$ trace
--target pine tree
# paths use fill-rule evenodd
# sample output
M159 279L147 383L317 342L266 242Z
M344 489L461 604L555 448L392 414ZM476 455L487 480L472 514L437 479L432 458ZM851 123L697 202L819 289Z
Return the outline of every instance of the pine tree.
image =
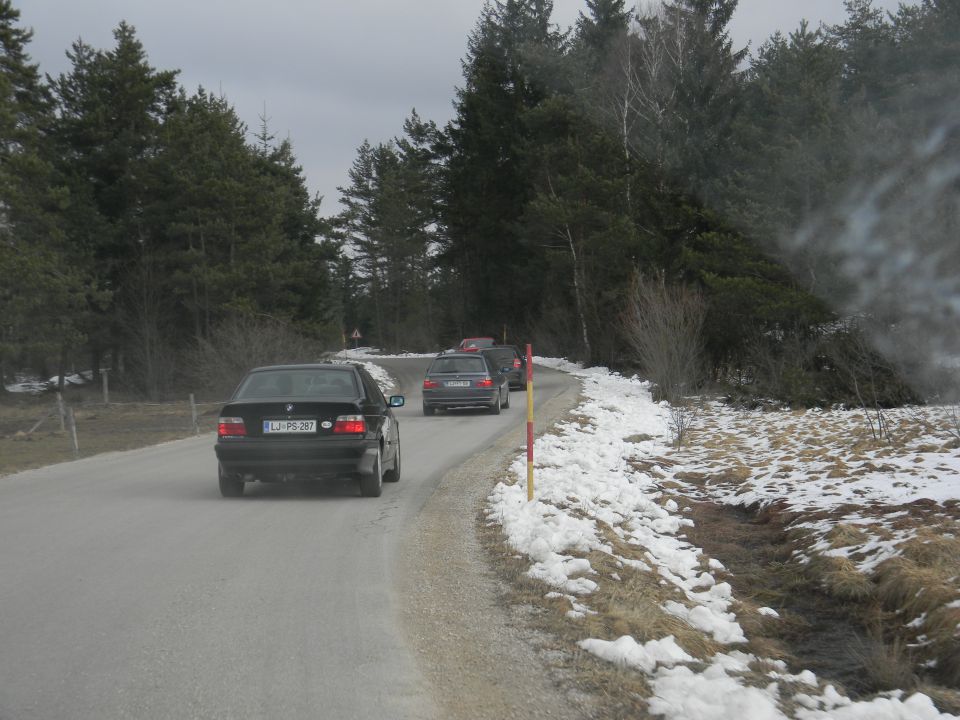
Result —
M457 91L456 116L448 128L449 150L444 219L447 235L443 258L454 268L463 289L447 303L462 332L496 332L505 324L514 335L523 322L523 313L540 295L541 282L530 269L538 250L522 239L517 224L532 193L529 160L524 149L528 137L523 115L549 94L547 88L532 79L544 54L560 54L564 39L549 22L552 3L540 1L522 2L510 0L488 4L469 41L464 68L465 86Z
M625 7L625 0L586 0L587 14L579 12L576 25L576 40L578 46L589 54L591 64L594 74L599 74L607 64L610 55L621 41L628 30L631 14Z
M636 114L634 150L654 166L667 182L683 191L711 199L711 185L721 173L723 158L728 146L730 129L739 109L740 87L738 66L746 55L746 49L734 50L726 28L737 6L737 0L669 0L639 19L634 101L631 107Z
M13 362L33 362L44 367L48 357L56 357L61 386L67 355L83 338L86 277L82 260L65 244L61 213L70 200L52 165L53 151L49 130L53 120L53 106L48 88L41 82L37 66L31 63L26 48L32 33L18 26L19 13L8 0L0 0L0 278L0 389L8 368Z
M843 148L849 133L850 120L843 106L842 88L843 59L839 50L824 39L820 30L813 31L804 23L786 38L778 34L762 46L749 71L744 97L744 109L735 126L735 141L731 156L730 193L724 207L733 221L772 251L781 246L778 256L797 274L799 281L813 293L828 291L832 282L830 268L824 266L825 256L814 248L801 248L788 252L790 244L783 242L832 200L841 189L849 173L850 156Z
M405 136L373 147L367 141L361 147L350 171L351 185L342 189L344 209L337 221L355 259L356 269L371 302L371 335L380 346L401 349L405 346L429 347L433 340L430 277L433 260L437 217L435 207L438 177L434 148L438 133L433 123L423 123L415 111L404 124Z
M558 322L564 317L576 319L569 327L556 327L554 333L571 338L561 350L591 362L608 361L617 353L608 310L618 305L640 250L636 233L623 200L626 177L615 137L598 126L590 115L580 110L575 98L558 96L545 101L528 113L527 123L535 140L530 147L535 194L525 210L523 227L531 242L547 249L545 295L534 308L539 312L540 324Z
M193 96L181 99L160 130L157 155L148 163L149 193L154 201L145 211L149 243L156 260L164 267L172 315L178 318L179 335L171 339L180 347L207 338L229 312L266 313L336 339L318 318L323 297L327 294L328 271L325 264L336 254L316 241L323 228L318 216L319 198L311 198L288 139L272 147L269 129L264 126L254 146L246 143L246 128L226 99L209 95L202 88Z
M157 71L151 67L133 27L123 22L114 30L115 47L108 51L98 51L78 40L67 55L73 65L69 73L60 75L53 86L59 112L54 130L58 143L58 170L65 176L72 200L66 219L68 240L97 264L98 290L110 294L110 305L90 331L93 361L97 365L102 352L112 348L114 365L122 363L128 328L142 327L143 297L162 297L154 288L130 287L139 279L160 277L159 273L132 272L150 260L144 256L145 227L140 221L141 210L147 203L144 164L155 151L159 129L175 98L177 71Z

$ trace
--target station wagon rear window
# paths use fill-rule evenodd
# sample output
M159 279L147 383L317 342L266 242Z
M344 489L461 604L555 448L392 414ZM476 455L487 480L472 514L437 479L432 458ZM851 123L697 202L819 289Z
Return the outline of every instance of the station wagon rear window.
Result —
M436 359L430 369L430 373L486 373L487 369L482 357L474 358L440 358Z

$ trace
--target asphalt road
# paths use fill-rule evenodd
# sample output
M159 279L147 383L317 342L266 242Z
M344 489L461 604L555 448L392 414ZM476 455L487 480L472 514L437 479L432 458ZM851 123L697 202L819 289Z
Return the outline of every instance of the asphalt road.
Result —
M497 417L478 412L422 417L419 389L427 359L383 360L407 396L407 406L399 410L404 473L399 484L385 483L381 498L361 498L354 482L313 485L248 485L245 498L224 500L218 493L212 435L134 451L105 455L0 478L0 720L143 718L441 718L430 684L399 626L406 593L417 592L398 577L400 544L418 523L421 510L449 471L526 422L526 393L512 392L511 407ZM537 367L537 404L570 388L569 376Z

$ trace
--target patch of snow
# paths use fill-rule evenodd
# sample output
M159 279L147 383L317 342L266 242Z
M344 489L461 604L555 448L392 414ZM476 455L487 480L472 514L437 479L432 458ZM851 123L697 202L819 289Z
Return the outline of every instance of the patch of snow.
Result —
M659 665L671 667L681 662L691 662L695 659L680 648L672 634L657 640L649 641L641 645L630 636L624 635L614 641L607 641L596 639L588 639L578 642L579 646L600 658L619 665L631 667L650 673Z

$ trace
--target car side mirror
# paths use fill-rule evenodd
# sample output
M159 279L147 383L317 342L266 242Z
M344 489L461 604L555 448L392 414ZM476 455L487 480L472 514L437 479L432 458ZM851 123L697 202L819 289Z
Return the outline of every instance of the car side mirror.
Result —
M400 407L404 406L405 402L405 397L401 395L392 395L389 399L389 403L390 407Z

